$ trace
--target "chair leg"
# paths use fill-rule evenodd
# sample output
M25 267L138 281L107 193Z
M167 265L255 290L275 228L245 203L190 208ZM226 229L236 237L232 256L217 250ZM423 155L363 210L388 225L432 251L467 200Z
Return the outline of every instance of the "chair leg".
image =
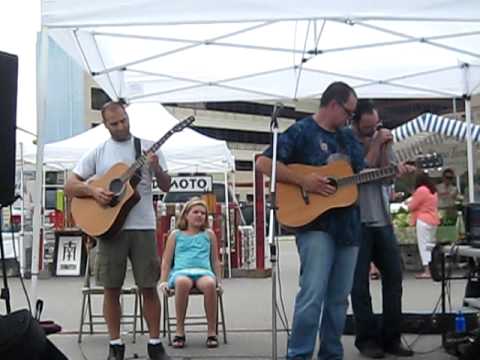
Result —
M137 319L138 303L138 294L139 290L137 289L135 293L134 305L133 324L133 343L136 343L137 323Z
M139 307L140 315L139 313L140 319L140 329L142 334L145 334L144 323L144 318L143 305L142 294L140 291L138 294L139 303Z
M169 309L169 297L166 295L164 295L164 299L165 305L164 303L165 308L165 312L167 324L168 343L171 347L172 346L171 329L171 321Z
M91 299L91 295L89 292L87 295L87 300L88 312L89 320L90 334L93 334L93 321L92 308Z
M78 339L78 343L81 343L83 330L84 321L85 313L86 298L86 294L83 294L82 301L80 318L80 322Z
M162 330L164 339L166 336L167 330L166 326L167 327L166 303L166 299L165 294L162 294L163 303L162 306L162 322L163 330Z
M218 294L218 298L219 304L218 308L220 309L221 319L222 330L223 330L224 343L227 344L227 340L226 327L224 312L223 301L223 296L222 294ZM218 323L218 318L217 320L217 325Z

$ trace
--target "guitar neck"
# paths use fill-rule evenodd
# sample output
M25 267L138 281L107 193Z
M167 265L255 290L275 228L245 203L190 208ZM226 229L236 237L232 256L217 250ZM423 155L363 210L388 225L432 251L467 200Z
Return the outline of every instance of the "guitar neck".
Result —
M160 147L162 145L176 132L170 129L159 141L156 142L147 150L140 156L136 160L120 178L124 182L128 181L133 177L137 170L141 168L146 164L147 160L147 155L150 153L155 153Z
M337 183L339 186L344 185L358 184L362 184L371 182L385 179L390 178L396 175L396 165L391 165L389 166L366 172L357 174L339 179L337 179Z
M147 150L139 156L136 160L120 178L122 182L127 182L135 175L136 171L143 167L147 161L147 156L151 153L155 153L173 134L182 130L194 122L195 118L193 116L189 116L177 124L161 137L161 139L156 142Z

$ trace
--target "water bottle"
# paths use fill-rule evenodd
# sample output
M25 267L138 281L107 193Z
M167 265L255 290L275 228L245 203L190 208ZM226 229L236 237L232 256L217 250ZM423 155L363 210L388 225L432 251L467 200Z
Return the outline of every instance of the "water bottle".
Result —
M458 311L458 312L455 318L455 330L456 334L464 334L466 331L466 321L464 315L461 311Z

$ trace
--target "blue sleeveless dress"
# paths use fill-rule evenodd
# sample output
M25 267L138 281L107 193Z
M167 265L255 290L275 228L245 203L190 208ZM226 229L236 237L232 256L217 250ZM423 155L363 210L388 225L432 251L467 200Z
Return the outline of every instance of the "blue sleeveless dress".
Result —
M176 240L174 255L173 266L170 272L168 282L169 288L174 288L176 277L180 275L186 276L195 281L205 275L215 278L215 274L212 270L211 261L211 242L207 232L205 231L192 235L191 235L179 230L176 233L175 241Z

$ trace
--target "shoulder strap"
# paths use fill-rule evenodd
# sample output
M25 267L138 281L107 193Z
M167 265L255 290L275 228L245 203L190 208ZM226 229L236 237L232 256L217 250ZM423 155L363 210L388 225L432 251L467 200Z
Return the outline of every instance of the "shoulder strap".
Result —
M134 137L135 158L136 159L137 159L142 155L141 152L141 141L138 137ZM140 182L142 177L141 174L141 169L136 169L138 170L135 173L136 178L137 176L138 182Z

